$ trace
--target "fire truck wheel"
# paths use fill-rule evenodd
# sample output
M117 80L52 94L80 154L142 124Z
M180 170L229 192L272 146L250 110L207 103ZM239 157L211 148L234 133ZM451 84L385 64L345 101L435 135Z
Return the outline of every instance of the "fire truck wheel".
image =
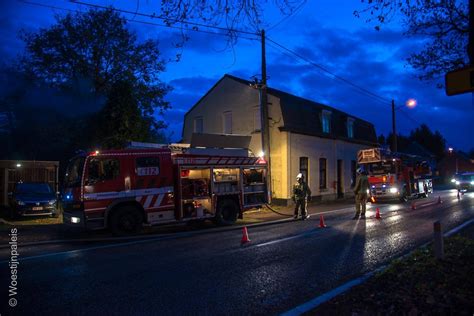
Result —
M230 199L224 199L219 202L217 208L216 215L215 219L218 225L231 225L235 223L237 219L239 211L238 205L237 204L234 200Z
M114 235L124 235L136 233L140 228L142 224L142 218L140 213L135 207L131 206L123 206L114 211L111 215L110 220L110 226L111 230Z

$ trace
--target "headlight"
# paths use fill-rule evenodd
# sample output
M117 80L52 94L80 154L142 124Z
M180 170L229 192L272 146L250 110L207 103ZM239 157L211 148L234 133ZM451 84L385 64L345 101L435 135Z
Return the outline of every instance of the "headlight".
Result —
M459 181L455 181L456 185L459 185L461 183Z
M20 200L16 200L18 201L16 203L21 206L27 205L26 204L26 203Z
M367 190L367 194L371 193L370 192L368 188Z
M398 188L393 187L389 189L389 192L392 193L397 193L398 192Z
M451 178L451 182L454 183L457 181L453 178L452 180Z
M54 205L56 202L56 200L52 200L47 203L50 205Z
M474 181L471 181L470 184L473 185L474 185Z

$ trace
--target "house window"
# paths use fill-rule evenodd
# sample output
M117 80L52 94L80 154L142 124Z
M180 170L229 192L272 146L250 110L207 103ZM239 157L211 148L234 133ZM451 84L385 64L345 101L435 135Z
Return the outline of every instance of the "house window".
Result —
M322 118L322 129L323 133L330 133L331 125L330 123L331 119L331 112L329 111L324 110L322 113L321 120Z
M230 111L226 111L228 112L224 112L223 117L223 133L226 134L232 134L232 112Z
M320 158L319 161L319 185L320 189L326 189L327 187L326 183L327 181L327 159L325 158Z
M309 172L308 173L309 167L309 161L308 157L300 157L300 169L299 167L300 173L302 173L303 174L305 182L309 184L309 180L308 176Z
M347 137L350 138L354 138L354 119L352 118L348 118L346 123L347 125Z
M254 119L253 118L254 124L254 131L261 131L261 116L260 107L255 107L253 111L253 115Z
M194 133L203 133L203 118L201 117L196 117L194 120Z
M351 162L351 187L352 189L355 185L356 179L356 162L357 161L353 160Z

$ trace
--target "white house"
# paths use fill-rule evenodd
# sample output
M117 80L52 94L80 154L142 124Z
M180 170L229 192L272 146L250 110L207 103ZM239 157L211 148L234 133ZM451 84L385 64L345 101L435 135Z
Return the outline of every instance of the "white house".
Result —
M291 197L291 189L297 174L302 171L309 184L314 200L334 199L353 194L352 189L355 179L356 162L358 150L377 146L374 126L368 122L328 106L292 95L276 89L268 88L271 174L271 183L273 202L286 204ZM229 75L224 75L185 115L183 130L183 143L189 143L193 133L230 134L251 135L250 149L256 154L262 152L260 126L259 91L251 86L251 82Z

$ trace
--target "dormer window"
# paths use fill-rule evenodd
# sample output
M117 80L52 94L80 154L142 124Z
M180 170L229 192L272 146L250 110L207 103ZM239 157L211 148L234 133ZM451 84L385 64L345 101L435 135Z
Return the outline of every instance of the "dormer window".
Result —
M347 125L347 137L350 138L354 138L354 119L352 118L347 118L346 127Z
M322 131L323 133L327 133L329 134L331 130L331 123L330 125L331 119L331 112L323 109L321 117L322 123Z

